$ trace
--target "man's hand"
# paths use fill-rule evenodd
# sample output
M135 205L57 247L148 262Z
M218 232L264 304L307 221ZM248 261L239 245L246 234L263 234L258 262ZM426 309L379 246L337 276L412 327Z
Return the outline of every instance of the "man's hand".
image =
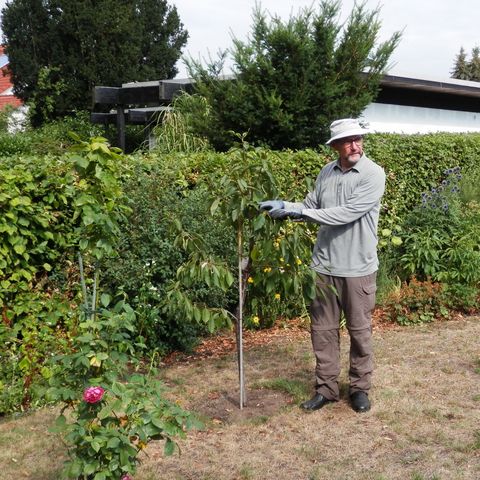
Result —
M281 200L270 200L259 203L260 210L267 212L271 218L279 220L283 220L287 218L296 219L300 219L302 215L302 210L294 208L285 209L285 203Z
M302 210L300 209L293 208L287 209L279 208L281 209L276 209L269 211L269 214L271 218L281 220L288 218L295 220L301 219L302 215Z
M265 211L266 211L270 214L271 211L274 210L283 209L284 207L284 202L281 200L269 200L267 201L261 202L259 205L260 210Z

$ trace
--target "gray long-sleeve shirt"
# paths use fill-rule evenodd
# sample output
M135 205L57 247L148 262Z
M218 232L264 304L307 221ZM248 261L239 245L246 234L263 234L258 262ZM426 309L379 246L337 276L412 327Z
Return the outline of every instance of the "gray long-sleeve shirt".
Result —
M381 198L385 188L385 173L381 167L363 155L352 169L342 172L338 161L331 162L324 167L317 177L314 190L307 195L303 202L285 202L285 209L293 208L302 209L303 219L320 225L312 257L312 268L319 273L342 277L357 277L371 274L378 269L377 244L377 230Z

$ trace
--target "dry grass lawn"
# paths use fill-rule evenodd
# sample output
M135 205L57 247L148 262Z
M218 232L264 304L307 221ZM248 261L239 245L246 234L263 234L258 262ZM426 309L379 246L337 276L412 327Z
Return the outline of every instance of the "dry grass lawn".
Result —
M162 369L162 377L169 386L172 397L179 400L184 407L198 412L206 425L204 430L189 433L186 440L180 441L181 453L165 459L161 442L149 444L136 480L381 480L480 480L480 317L417 326L375 330L376 371L371 396L373 409L365 414L356 414L350 408L345 397L347 386L348 335L342 336L342 357L344 366L342 380L343 400L311 414L305 414L297 407L300 400L310 396L313 377L313 361L308 333L294 337L280 337L272 344L251 349L245 353L248 406L241 411L238 407L238 385L235 355L176 363ZM0 424L0 460L2 480L53 480L59 478L65 451L57 438L46 430L55 418L54 412L45 409L27 416L4 419Z

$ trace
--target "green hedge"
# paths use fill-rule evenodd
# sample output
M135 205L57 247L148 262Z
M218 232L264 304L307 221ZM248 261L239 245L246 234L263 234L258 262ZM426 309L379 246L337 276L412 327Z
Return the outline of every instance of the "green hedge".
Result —
M3 298L9 294L12 280L38 281L55 269L66 253L68 245L73 243L71 217L73 192L71 175L63 157L42 156L32 157L13 156L0 159L0 203L2 240L0 251L0 282ZM440 134L418 135L375 134L367 136L365 150L369 156L385 168L387 175L387 189L383 201L384 209L380 225L385 225L388 220L400 223L407 212L420 202L421 194L442 181L446 169L458 166L466 173L477 164L480 156L480 134ZM207 177L211 180L222 175L240 158L233 152L224 154L205 152L194 154L122 156L124 176L123 181L131 199L138 198L144 203L138 205L139 211L166 209L169 195L177 199L174 208L178 211L193 208L188 205L190 193ZM274 152L268 151L261 152L271 163L274 174L285 199L302 199L321 167L334 158L328 148L316 150ZM161 194L162 198L145 197L142 193L152 175L161 178L162 193L148 188L153 196ZM145 226L139 226L134 235L140 235ZM180 207L182 198L186 204Z
M464 173L480 162L480 134L474 133L457 134L449 133L421 135L385 134L369 134L365 140L365 153L385 169L387 176L386 192L383 201L383 222L392 217L401 219L411 208L419 203L422 193L439 184L445 176L445 170L459 165ZM321 146L318 151L312 150L275 152L269 151L264 153L272 163L274 172L278 182L282 187L285 198L301 200L315 179L321 167L335 158L331 149ZM178 165L179 179L185 186L192 187L203 177L221 176L222 171L228 170L229 162L236 162L236 157L230 153L225 154L208 152L203 153L164 155L154 156L148 155L137 160L169 165Z

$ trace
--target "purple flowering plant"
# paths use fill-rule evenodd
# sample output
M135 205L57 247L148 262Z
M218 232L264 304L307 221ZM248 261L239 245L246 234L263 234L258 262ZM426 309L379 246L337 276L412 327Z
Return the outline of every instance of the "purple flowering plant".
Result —
M407 281L413 274L420 280L431 280L443 283L451 292L455 291L455 299L447 301L453 305L466 304L472 305L475 301L475 292L480 284L480 251L477 240L480 236L480 208L478 203L466 201L464 193L465 179L459 166L444 171L444 178L434 187L422 194L420 204L405 217L403 243L400 253L399 262L403 269L403 275Z
M444 171L445 177L440 184L430 189L430 191L422 193L421 204L421 208L425 210L431 209L446 213L459 202L460 199L459 194L461 190L461 184L462 176L460 167L456 166L456 167L447 169Z

